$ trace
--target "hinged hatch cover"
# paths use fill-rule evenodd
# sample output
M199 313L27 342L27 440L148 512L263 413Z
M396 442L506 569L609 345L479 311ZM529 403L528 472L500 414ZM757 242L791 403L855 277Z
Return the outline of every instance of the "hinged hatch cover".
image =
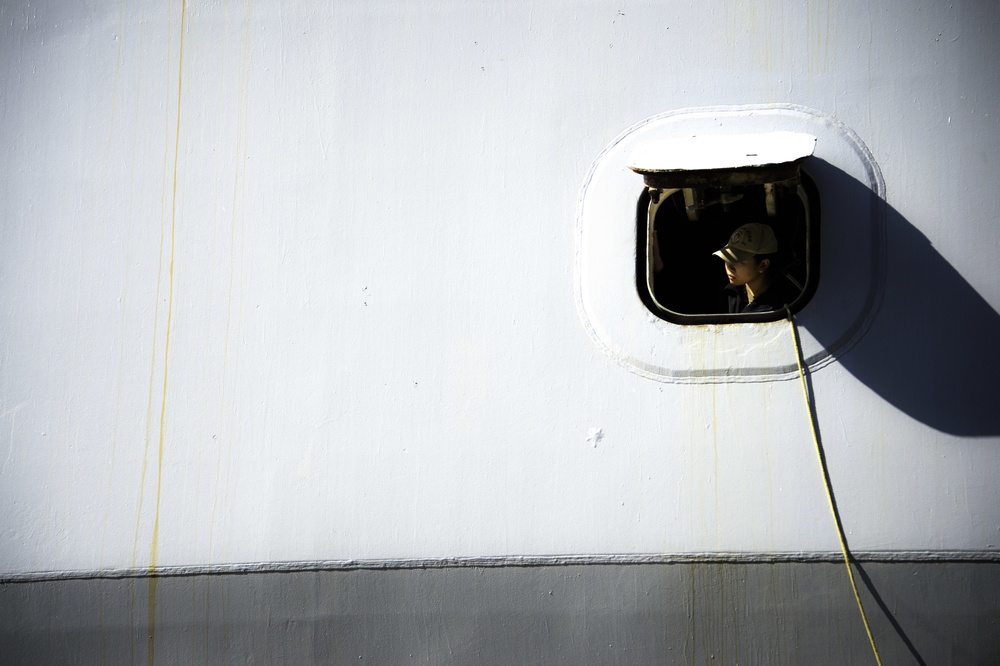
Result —
M800 163L814 153L816 138L809 134L793 132L769 132L770 133L734 135L704 135L658 140L641 145L633 152L628 164L629 168L643 175L646 186L657 189L724 186L771 183L792 179L797 176Z

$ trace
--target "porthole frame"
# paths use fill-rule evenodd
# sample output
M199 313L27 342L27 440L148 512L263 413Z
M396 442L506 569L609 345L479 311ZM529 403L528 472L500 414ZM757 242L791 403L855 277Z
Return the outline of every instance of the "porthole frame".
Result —
M583 180L576 214L574 295L583 328L600 351L630 371L653 380L672 383L717 383L789 380L798 376L795 356L786 321L753 321L745 318L729 323L676 324L652 313L641 300L636 286L637 208L641 185L627 163L640 144L698 134L736 135L784 131L808 134L816 138L816 149L806 167L819 192L821 220L822 278L807 305L796 314L804 363L812 372L830 363L857 343L867 332L878 311L884 289L885 269L885 187L878 164L857 133L830 115L798 105L762 104L681 109L653 116L626 129L599 154Z

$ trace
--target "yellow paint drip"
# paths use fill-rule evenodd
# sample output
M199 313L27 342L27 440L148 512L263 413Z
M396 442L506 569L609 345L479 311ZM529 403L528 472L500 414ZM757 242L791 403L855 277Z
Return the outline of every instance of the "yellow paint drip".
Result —
M150 427L152 419L153 401L153 393L155 382L157 340L159 331L161 280L162 275L165 219L165 202L161 201L161 230L159 246L156 289L154 299L153 328L150 368L148 387L142 463L139 494L134 533L131 564L133 569L137 568L138 560L138 548L142 515L145 502L146 479L148 470L149 448L151 438ZM132 585L129 603L129 617L134 623L135 613L135 585ZM130 633L130 661L135 662L134 633ZM167 153L165 149L163 169L163 188L165 191L167 166ZM133 135L133 162L135 155L136 136ZM138 106L137 104L135 119L138 127ZM132 201L130 196L130 214Z
M159 535L161 508L163 459L165 447L166 417L169 376L169 360L173 314L174 292L174 274L176 250L177 196L182 99L185 32L186 28L186 0L182 0L178 63L176 119L174 137L174 154L172 178L171 214L170 237L170 257L168 265L168 289L167 318L163 357L163 373L157 458L156 495L153 530L151 539L149 565L148 616L148 662L151 666L155 661L156 595L158 579L156 572L158 561Z

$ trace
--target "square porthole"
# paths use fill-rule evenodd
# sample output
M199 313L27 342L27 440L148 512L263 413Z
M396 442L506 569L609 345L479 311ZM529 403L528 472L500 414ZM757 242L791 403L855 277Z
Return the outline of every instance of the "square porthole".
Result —
M636 289L645 307L657 317L679 324L732 323L744 321L770 321L784 317L786 304L794 311L801 309L815 292L819 276L819 199L814 182L799 166L813 152L814 136L780 132L746 136L696 136L639 146L628 167L642 175L647 186L638 198L636 213Z
M576 297L584 328L602 351L637 374L660 381L709 383L790 379L796 376L795 358L787 338L785 302L796 316L805 362L811 370L823 366L863 337L878 309L884 277L885 231L884 184L877 164L860 138L849 128L822 112L792 105L766 104L672 111L642 121L615 138L597 158L583 182L577 218ZM780 256L766 257L779 269L782 298L766 311L729 313L726 290L730 281L724 260L712 255L729 245L732 233L747 224L769 226ZM771 253L755 232L756 259Z

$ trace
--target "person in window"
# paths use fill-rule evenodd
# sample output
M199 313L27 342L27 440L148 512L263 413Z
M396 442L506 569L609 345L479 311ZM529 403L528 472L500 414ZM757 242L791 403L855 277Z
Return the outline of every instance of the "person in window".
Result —
M752 223L741 226L733 232L727 245L713 254L724 261L729 283L726 287L729 313L769 312L783 308L786 303L791 303L800 292L778 269L778 243L772 228L767 224Z

